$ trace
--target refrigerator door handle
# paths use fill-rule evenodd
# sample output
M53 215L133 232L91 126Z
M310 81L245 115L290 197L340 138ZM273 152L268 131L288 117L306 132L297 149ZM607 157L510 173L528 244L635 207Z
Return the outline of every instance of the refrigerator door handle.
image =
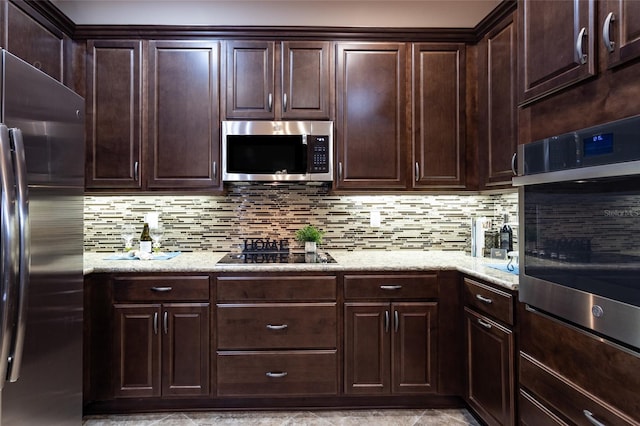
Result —
M15 288L18 277L18 241L15 237L18 233L16 214L15 181L11 151L11 143L8 129L5 124L0 124L0 391L3 387L7 376L9 357L13 335L13 314L15 310Z
M30 234L29 203L25 149L21 129L9 129L14 155L14 161L16 185L17 219L19 230L19 268L18 273L19 279L18 302L14 339L9 357L9 363L7 377L10 382L16 382L19 377L23 351L26 322L27 298L29 282L31 257L30 248Z

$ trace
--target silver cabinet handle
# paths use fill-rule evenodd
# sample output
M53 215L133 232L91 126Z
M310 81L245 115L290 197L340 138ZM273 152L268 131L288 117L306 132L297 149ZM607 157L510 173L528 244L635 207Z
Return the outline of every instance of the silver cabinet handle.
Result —
M601 422L596 419L595 418L591 412L585 409L583 412L584 416L586 417L589 422L596 426L606 426L605 424Z
M213 161L212 166L212 177L215 178L216 178L217 172L217 162L215 161Z
M172 287L152 287L151 290L155 292L168 292L172 291Z
M490 324L486 322L481 319L477 319L478 324L479 324L483 327L487 329L491 329L492 328L491 324Z
M283 330L288 328L288 325L286 324L277 325L267 324L266 327L267 329L272 330Z
M389 311L386 311L385 309L384 326L385 333L388 333L389 331Z
M615 16L613 12L610 12L607 16L604 22L603 29L603 42L608 52L610 53L614 51L615 42L611 40L610 33L611 26L612 22L615 22Z
M158 333L158 313L156 312L154 313L153 326L154 334L157 335Z
M287 109L287 95L285 92L283 95L283 109L286 113Z
M338 167L338 179L340 182L343 178L343 169L342 162L339 162Z
M16 186L17 218L19 237L18 281L16 322L15 335L12 342L7 377L10 382L15 382L19 379L23 352L26 323L27 297L28 291L31 258L30 247L30 226L28 194L27 171L25 157L25 151L22 133L19 129L8 129L14 152L15 182Z
M402 289L402 285L380 285L380 289L385 290L398 290Z
M419 180L419 164L417 161L415 164L415 181L418 182Z
M513 154L511 162L511 169L514 176L517 176L517 152Z
M286 376L287 376L288 373L285 371L283 372L267 372L266 375L267 377L274 378L282 378Z
M492 299L481 296L483 295L477 294L476 293L476 298L481 301L488 304L492 304L493 303Z
M587 54L584 53L583 48L583 41L584 37L588 35L586 27L583 27L580 31L577 38L576 43L576 52L578 60L580 64L585 64L587 61Z
M271 111L272 111L273 103L273 97L272 93L269 93L268 96L268 110Z
M139 163L137 160L134 164L134 180L137 181L139 180Z
M399 315L397 310L394 310L394 329L395 333L398 333L399 327Z
M164 333L165 335L168 334L168 313L169 312L165 311L163 317L163 323Z

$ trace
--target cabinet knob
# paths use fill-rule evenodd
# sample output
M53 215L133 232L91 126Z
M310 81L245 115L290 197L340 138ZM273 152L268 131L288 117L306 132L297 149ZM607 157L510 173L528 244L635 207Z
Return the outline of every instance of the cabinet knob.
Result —
M286 112L287 110L287 93L284 93L283 96L283 111Z
M518 175L517 170L517 152L513 154L511 161L511 169L514 176L516 176Z
M282 378L286 376L287 376L288 373L286 371L284 372L267 372L266 375L267 377L274 378Z
M168 292L172 291L172 287L151 287L151 290L155 292Z
M491 329L492 328L491 324L490 324L486 322L481 319L477 319L478 324L487 329Z
M608 52L610 53L614 51L615 42L611 40L610 33L611 25L615 20L615 16L613 12L610 12L607 16L604 22L603 29L603 42Z
M593 413L588 410L584 409L583 412L584 415L590 423L596 426L605 426L605 424L597 420L593 415Z

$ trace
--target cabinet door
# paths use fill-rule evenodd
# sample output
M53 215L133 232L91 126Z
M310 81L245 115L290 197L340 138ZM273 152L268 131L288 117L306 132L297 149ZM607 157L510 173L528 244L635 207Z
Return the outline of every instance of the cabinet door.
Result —
M635 0L608 0L600 2L601 7L600 22L602 26L604 55L607 59L608 66L611 67L625 63L630 60L640 57L640 3Z
M162 320L162 365L162 396L208 396L210 376L209 371L210 362L209 339L209 303L191 303L187 304L172 303L163 305Z
M467 344L467 386L465 397L470 406L477 412L488 425L513 425L515 421L514 408L515 391L514 376L514 340L512 331L465 307L465 329Z
M520 103L530 101L576 83L595 74L595 41L598 37L595 30L594 7L595 0L575 0L567 1L545 0L524 0L518 6L520 77Z
M413 44L413 73L414 107L413 188L465 188L465 50L464 45Z
M142 45L140 41L89 41L87 48L87 115L86 188L121 188L136 189L141 187L140 174L141 170L141 77Z
M280 99L283 119L299 119L326 120L330 119L329 102L330 86L330 42L301 41L282 42L282 91Z
M219 145L218 80L219 59L218 44L214 42L151 41L149 45L149 125L147 182L148 188L210 188L218 186Z
M274 42L264 41L228 41L226 45L226 98L225 113L227 119L275 119L274 107L275 83L274 78Z
M392 390L394 394L423 393L435 393L437 389L437 323L437 303L395 303L391 305L392 315L392 350L391 354L392 362Z
M409 108L406 90L406 46L401 43L363 43L345 44L339 43L337 47L336 74L337 118L336 122L337 138L338 179L335 186L339 189L406 189L406 183L408 130L406 121Z
M50 23L44 19L39 22L10 2L5 2L7 9L7 34L6 47L10 52L59 81L62 81L63 73L63 62L64 38L63 33Z
M390 337L391 319L390 305L386 303L345 303L345 394L387 394L391 391L390 380Z
M160 324L161 304L115 304L114 309L114 358L115 364L113 393L115 397L156 397L161 395L160 336Z
M479 45L479 63L480 69L478 77L479 81L479 137L480 153L479 158L485 162L483 170L486 170L484 182L485 187L491 187L499 185L511 185L512 172L512 160L517 149L518 140L517 127L516 85L517 65L517 30L513 14L501 22L498 26L488 33Z

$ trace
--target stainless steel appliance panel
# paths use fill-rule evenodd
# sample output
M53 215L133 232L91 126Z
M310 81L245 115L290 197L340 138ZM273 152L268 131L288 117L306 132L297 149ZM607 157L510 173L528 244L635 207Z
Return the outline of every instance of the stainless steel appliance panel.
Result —
M84 100L69 89L3 50L3 88L2 120L8 127L20 129L24 140L29 200L30 242L30 272L26 305L24 345L19 373L2 389L0 425L59 425L82 424L82 342L83 296L82 256L84 161Z

